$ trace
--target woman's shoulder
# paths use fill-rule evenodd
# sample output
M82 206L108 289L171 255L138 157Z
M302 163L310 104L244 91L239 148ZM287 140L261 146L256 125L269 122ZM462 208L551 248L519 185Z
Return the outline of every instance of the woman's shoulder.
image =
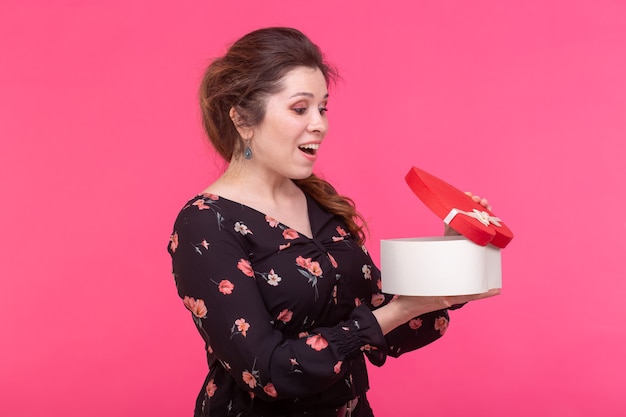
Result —
M186 202L180 210L176 218L176 224L179 226L183 224L192 227L205 223L212 223L216 220L220 225L228 216L230 202L215 194L203 192L195 195Z

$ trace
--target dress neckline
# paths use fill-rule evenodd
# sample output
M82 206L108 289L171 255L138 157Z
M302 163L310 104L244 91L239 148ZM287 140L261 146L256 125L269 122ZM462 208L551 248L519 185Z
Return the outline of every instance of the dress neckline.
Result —
M266 218L271 218L277 221L279 225L289 229L295 230L300 235L309 240L315 240L316 233L315 228L314 216L311 216L312 210L317 206L314 201L307 193L303 191L306 201L307 213L306 213L311 231L311 237L297 229L292 227L273 217L251 206L222 196L223 195L212 193L201 193L198 195L202 197L204 196L211 195L216 197L220 200L224 200L232 204L241 206Z

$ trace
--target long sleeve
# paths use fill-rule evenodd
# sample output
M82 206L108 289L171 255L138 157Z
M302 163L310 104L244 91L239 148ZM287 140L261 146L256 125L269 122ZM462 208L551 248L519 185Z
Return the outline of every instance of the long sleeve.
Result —
M388 333L385 337L388 346L387 351L390 356L397 357L404 353L418 349L427 345L435 341L444 335L448 327L449 321L448 311L444 309L417 316ZM394 295L388 294L382 292L381 271L372 263L367 266L371 268L368 272L371 276L371 286L372 296L368 305L374 310L394 301Z
M323 318L330 315L327 311L332 301L334 258L306 242L302 235L268 218L250 214L250 209L214 195L202 195L191 201L178 215L169 246L177 289L185 307L190 310L195 324L205 341L210 363L223 367L240 389L245 390L266 401L304 396L324 391L344 377L349 367L350 360L369 348L384 349L386 342L374 317L366 306L354 308L339 321L327 324ZM208 380L205 388L210 397L222 388L219 380ZM267 254L258 245L276 241L274 252Z

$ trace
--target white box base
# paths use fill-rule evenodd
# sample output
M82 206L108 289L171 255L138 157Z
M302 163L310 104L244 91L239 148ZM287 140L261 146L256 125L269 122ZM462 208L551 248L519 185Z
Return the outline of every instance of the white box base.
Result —
M410 238L381 240L381 258L382 290L386 293L402 295L427 296L445 296L475 294L486 292L491 288L502 288L501 250L493 245L480 246L461 236L444 236L440 237Z

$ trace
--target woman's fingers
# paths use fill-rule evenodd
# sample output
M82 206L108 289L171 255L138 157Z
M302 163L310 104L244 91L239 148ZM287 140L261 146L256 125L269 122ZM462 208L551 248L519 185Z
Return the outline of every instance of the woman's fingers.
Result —
M447 301L451 303L450 305L466 303L467 302L475 301L496 296L501 293L501 289L491 289L484 293L468 295L456 296L446 297Z
M401 310L407 312L406 316L413 317L430 312L451 307L458 304L464 304L470 302L492 297L500 294L500 289L492 289L484 293L478 294L451 296L398 296L396 300L397 305L402 305ZM403 312L403 317L406 315Z
M465 194L472 198L473 201L478 203L489 210L491 210L491 206L489 204L487 199L485 198L481 198L481 197L470 192L465 192Z

